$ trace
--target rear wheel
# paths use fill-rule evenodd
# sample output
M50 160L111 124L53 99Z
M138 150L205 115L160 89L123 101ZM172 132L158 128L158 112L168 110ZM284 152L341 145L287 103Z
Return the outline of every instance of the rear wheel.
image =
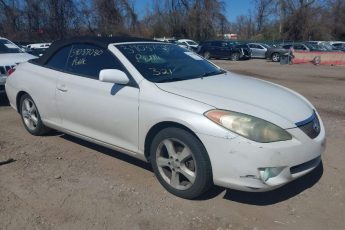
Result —
M192 134L182 129L176 128L166 128L158 133L153 140L150 151L151 155L151 163L156 176L161 184L171 193L177 196L188 199L193 199L199 196L208 190L213 184L211 167L207 152L201 142Z
M44 125L42 121L38 110L36 105L31 97L27 94L26 94L21 97L20 102L20 112L23 123L27 131L33 135L40 136L38 135L43 135L50 131L50 129Z
M273 53L271 56L272 61L275 62L279 62L280 60L280 54L278 53Z
M234 53L232 53L230 59L233 61L238 61L240 58L240 54L236 52Z

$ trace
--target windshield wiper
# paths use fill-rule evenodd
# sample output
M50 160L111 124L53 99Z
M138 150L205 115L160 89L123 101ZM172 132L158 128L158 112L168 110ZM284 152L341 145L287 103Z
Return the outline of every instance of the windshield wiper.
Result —
M215 71L205 72L198 76L197 78L201 78L214 75L218 75L221 74L226 73L226 71L221 69L219 71Z
M175 78L166 78L156 81L156 83L158 83L171 82L176 81L187 80L189 79L184 78L180 77L182 78L173 77Z
M219 71L215 71L205 72L197 76L189 78L183 77L166 78L156 81L156 83L173 82L175 81L188 80L199 78L207 77L209 76L222 74L227 72L226 71L221 69Z

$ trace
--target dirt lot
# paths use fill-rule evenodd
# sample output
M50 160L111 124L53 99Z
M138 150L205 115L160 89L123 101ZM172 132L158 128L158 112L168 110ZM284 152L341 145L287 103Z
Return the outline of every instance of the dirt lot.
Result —
M251 60L238 62L222 61L214 61L227 70L249 75L290 87L307 97L318 109L324 121L328 138L326 152L323 158L323 164L311 173L278 190L267 193L245 193L216 187L205 196L195 201L184 200L167 193L155 178L149 165L128 157L123 154L85 142L67 135L57 133L44 137L33 137L26 132L17 113L9 107L5 99L0 102L0 161L12 157L16 162L0 165L0 229L257 229L345 229L345 105L345 67L334 67L303 65L284 66L262 60Z

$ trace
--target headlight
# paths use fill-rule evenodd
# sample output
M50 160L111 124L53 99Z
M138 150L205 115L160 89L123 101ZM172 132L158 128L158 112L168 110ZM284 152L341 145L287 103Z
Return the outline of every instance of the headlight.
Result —
M292 136L288 132L276 125L264 120L248 115L240 113L228 111L220 110L212 110L205 113L204 115L211 120L225 128L231 131L247 138L254 141L264 143L291 140Z

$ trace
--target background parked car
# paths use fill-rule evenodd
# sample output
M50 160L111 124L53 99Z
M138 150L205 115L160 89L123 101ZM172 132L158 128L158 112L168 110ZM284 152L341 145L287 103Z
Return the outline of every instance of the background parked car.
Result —
M289 50L292 46L295 51L303 51L307 52L314 51L324 51L322 52L329 51L324 48L321 47L316 44L306 43L294 43L292 44L283 44L276 47L272 47L267 50L266 55L266 59L270 59L274 62L276 62L280 61L280 56L285 54L288 53Z
M179 39L178 41L177 39L177 44L181 46L182 47L186 48L193 51L196 51L199 44L196 42L192 40L188 39Z
M203 56L208 59L211 58L228 58L234 61L236 61L240 59L247 59L251 58L251 52L249 46L245 44L239 44L235 42L231 41L216 40L214 41L209 41L203 42L198 46L197 53Z
M7 76L7 72L12 68L14 67L14 65L8 64L8 63L4 61L0 61L0 96L4 94L5 94L5 85Z
M31 44L27 42L17 41L13 41L13 43L14 43L19 47L25 52L27 52L29 49L27 47L28 44Z
M19 63L24 62L31 59L36 58L36 57L27 53L26 53L19 47L8 39L0 37L0 95L4 94L5 90L4 86L6 81L7 76L7 72L12 68Z
M29 49L46 49L50 47L51 43L31 43L33 44L28 44L27 47Z
M176 43L177 41L175 37L164 37L160 38L154 38L154 40L159 41L170 43Z
M333 46L337 48L337 49L342 51L345 52L345 43L342 43L338 44L334 44Z
M329 42L331 46L338 50L344 51L345 53L345 42L339 41L331 41L333 42Z
M331 43L327 41L308 41L306 42L305 43L305 44L313 46L314 49L319 49L323 51L330 51L328 52L335 51L339 51L339 49L331 45Z
M42 56L49 47L50 47L51 43L32 43L34 44L29 44L26 46L27 50L27 52L37 57L38 57Z
M270 47L269 45L262 43L250 43L246 44L248 45L251 51L251 57L254 58L264 58L266 57L266 53L267 51Z
M280 56L287 53L289 48L293 45L291 44L288 44L284 45L279 45L276 47L272 47L267 50L266 55L266 59L270 59L274 62L279 62L280 60Z
M37 57L39 57L43 56L43 55L46 51L48 49L44 48L39 48L35 49L30 49L27 51L28 53L33 55Z

